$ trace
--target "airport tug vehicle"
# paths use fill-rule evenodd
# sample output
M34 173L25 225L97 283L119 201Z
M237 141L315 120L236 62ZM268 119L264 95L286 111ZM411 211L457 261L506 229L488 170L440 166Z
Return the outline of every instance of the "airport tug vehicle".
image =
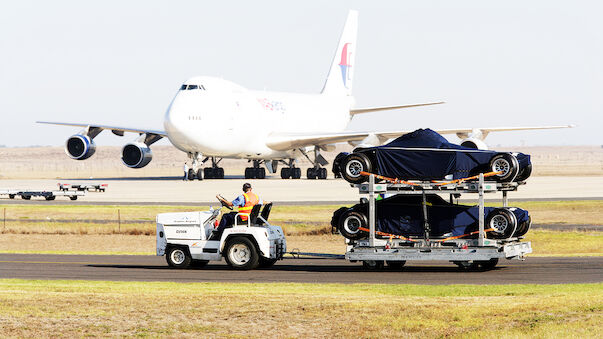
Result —
M246 221L242 221L238 212L233 227L225 229L220 236L215 230L216 221L220 213L220 209L211 208L207 211L171 213L157 214L157 240L156 255L161 256L165 255L168 266L176 268L203 267L210 261L220 261L223 257L231 268L241 270L247 270L259 267L270 267L277 261L282 259L286 251L286 240L282 228L268 223L268 218L273 204L269 203L263 206L259 204L254 206ZM231 208L223 204L224 207Z
M501 227L514 227L511 213L511 219L506 220L496 217L485 222L484 209L484 193L502 192L502 209L509 209L507 195L508 191L516 191L521 182L513 182L503 183L485 180L483 173L474 177L478 181L456 180L449 182L411 182L388 178L364 172L369 178L368 183L356 184L360 194L368 195L368 201L361 199L369 205L367 219L351 218L342 223L346 229L342 232L334 227L333 232L340 233L362 231L366 235L357 239L346 238L347 249L344 257L352 262L361 261L365 269L382 269L386 263L392 269L400 268L409 260L439 260L452 262L462 269L493 269L501 258L524 260L524 256L532 252L531 243L522 241L522 237L511 231L506 238L497 237L492 238L489 233ZM427 211L428 202L426 198L431 193L450 194L450 200L458 199L461 193L478 193L478 229L469 235L430 237L430 226ZM375 220L377 216L376 199L379 194L408 194L422 196L422 219L423 235L407 237L379 232L376 228ZM389 179L390 182L376 183L376 179ZM521 227L529 228L531 221Z

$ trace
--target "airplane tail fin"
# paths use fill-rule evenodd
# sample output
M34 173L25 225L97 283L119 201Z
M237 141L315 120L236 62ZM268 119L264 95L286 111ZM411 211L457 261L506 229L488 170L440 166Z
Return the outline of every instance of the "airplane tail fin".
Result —
M354 10L350 10L333 60L325 83L323 88L322 93L326 94L343 95L350 96L352 88L356 45L358 20L358 12Z

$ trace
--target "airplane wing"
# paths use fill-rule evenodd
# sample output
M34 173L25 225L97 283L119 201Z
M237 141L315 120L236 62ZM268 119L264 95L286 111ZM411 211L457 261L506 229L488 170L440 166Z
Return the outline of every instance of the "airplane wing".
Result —
M84 127L97 128L101 130L111 130L115 134L122 137L124 132L129 132L145 134L152 134L163 137L167 137L167 133L165 131L157 130L140 129L136 128L118 126L114 126L97 124L75 123L53 122L42 121L38 121L35 123L69 126Z
M379 132L375 131L361 132L357 132L351 131L347 132L325 133L306 134L298 133L275 133L269 136L267 146L278 151L283 151L308 146L315 146L339 143L353 141L361 141L366 139L377 138L370 140L380 144L388 140L413 131L410 129L405 131L387 131ZM475 135L482 140L490 132L547 129L571 128L575 125L562 125L560 126L546 126L524 127L509 127L450 129L435 129L435 131L441 134L455 134L461 138L466 138L470 135Z
M408 105L392 106L381 107L363 108L351 109L349 114L353 115L374 112L379 111L392 110L399 109L416 107L442 104L445 102L432 102L434 103L412 104Z

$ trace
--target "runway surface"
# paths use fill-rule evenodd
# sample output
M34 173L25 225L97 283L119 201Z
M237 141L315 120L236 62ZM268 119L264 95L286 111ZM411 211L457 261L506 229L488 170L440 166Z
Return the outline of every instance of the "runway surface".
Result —
M233 199L241 193L243 182L250 182L258 193L266 200L282 203L305 202L343 202L358 201L358 191L342 179L316 180L283 180L279 178L273 178L262 180L249 180L239 177L232 177L220 180L209 180L185 182L176 177L152 177L150 178L101 178L84 180L80 179L49 180L45 179L19 180L0 180L0 189L57 190L57 182L68 183L108 183L108 189L105 193L89 192L86 196L78 198L77 202L113 203L204 204L216 202L215 195L219 193L229 199ZM569 200L603 198L603 176L581 177L547 177L531 177L525 185L519 187L518 191L509 193L509 199L534 199ZM2 199L0 204L10 201L21 201L25 203L64 203L69 204L74 202L59 196L57 200L47 202L40 198L35 198L30 201ZM502 199L502 194L488 193L486 199ZM477 194L463 194L462 199L477 199Z
M223 262L212 263L201 269L169 269L163 257L151 256L116 256L70 255L14 254L0 254L0 278L135 281L210 282L244 282L255 283L278 282L321 283L374 283L397 284L540 284L591 283L603 282L603 257L573 257L529 258L525 261L509 260L502 260L495 270L480 272L466 272L447 262L410 262L400 271L364 271L361 264L335 259L287 259L280 261L272 268L247 271L233 271Z

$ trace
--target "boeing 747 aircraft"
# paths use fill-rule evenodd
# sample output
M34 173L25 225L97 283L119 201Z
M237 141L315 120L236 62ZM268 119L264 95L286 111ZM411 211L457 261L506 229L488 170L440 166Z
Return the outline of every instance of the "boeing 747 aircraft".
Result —
M295 160L303 156L314 165L306 170L309 179L327 179L327 170L323 167L328 163L319 152L333 149L336 143L347 142L353 145L375 146L408 132L407 130L352 132L345 129L356 114L437 104L433 103L384 107L360 108L355 107L352 92L358 16L357 11L350 11L325 83L320 94L304 94L258 91L249 90L232 82L217 78L204 76L194 77L185 81L167 109L164 120L164 130L150 130L121 126L111 126L89 123L38 122L42 123L84 127L80 132L67 139L65 150L68 156L77 160L84 160L95 154L94 138L105 129L121 137L126 131L140 134L134 141L125 145L122 150L122 162L129 168L142 168L152 160L151 145L166 136L176 148L188 154L194 164L189 171L189 178L224 178L224 169L218 166L222 158L236 158L252 160L253 166L245 169L245 178L265 179L266 171L276 173L279 164L283 164L280 174L283 179L301 177L301 169L297 167ZM483 140L490 132L518 130L560 128L570 126L543 126L539 127L514 127L451 129L435 130L442 134L455 134L462 139L462 145L483 149L487 148Z

